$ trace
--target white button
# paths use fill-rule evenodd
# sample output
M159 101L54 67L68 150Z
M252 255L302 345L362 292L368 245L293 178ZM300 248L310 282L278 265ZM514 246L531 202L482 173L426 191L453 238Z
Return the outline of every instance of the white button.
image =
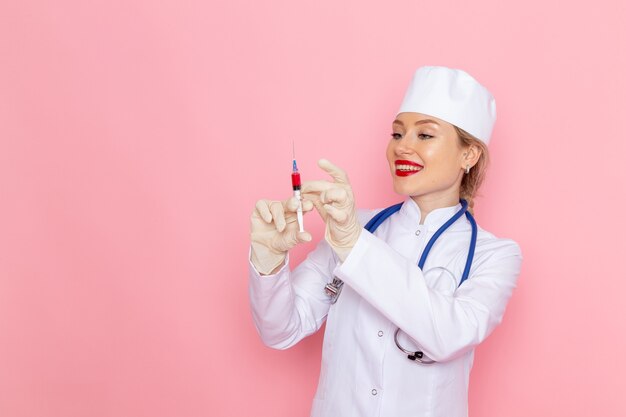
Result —
M384 333L383 332L381 329L379 332L378 330L378 336L381 337L382 337Z
M418 228L418 230L416 230L415 235L418 236L419 236L421 232Z
M376 389L372 389L371 393L373 396L377 395L377 391Z

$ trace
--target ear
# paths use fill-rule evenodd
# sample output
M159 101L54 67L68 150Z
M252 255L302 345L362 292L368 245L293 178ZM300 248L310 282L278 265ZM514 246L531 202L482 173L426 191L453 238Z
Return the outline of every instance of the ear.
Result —
M463 171L469 164L470 169L477 163L483 151L477 146L472 144L467 146L463 152L462 161L462 167Z

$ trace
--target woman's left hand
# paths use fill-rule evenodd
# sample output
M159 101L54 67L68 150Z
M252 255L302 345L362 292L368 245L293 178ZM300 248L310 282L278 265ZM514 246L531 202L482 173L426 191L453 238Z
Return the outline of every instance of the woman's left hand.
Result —
M302 196L312 201L315 207L326 224L325 238L343 262L359 238L362 228L358 221L353 193L346 172L325 159L318 160L318 166L324 170L333 178L333 182L321 180L317 181L303 181L302 186Z

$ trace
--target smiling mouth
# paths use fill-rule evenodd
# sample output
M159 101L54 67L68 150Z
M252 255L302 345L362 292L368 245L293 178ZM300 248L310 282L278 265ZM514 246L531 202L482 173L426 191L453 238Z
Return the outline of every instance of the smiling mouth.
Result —
M423 169L423 166L414 162L406 160L396 160L395 163L395 168L396 168L395 172L396 176L403 177L409 176L415 174L419 172Z

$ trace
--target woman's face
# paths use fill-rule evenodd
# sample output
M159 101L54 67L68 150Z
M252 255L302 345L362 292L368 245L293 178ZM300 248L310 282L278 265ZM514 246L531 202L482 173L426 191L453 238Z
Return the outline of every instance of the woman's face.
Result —
M398 114L392 125L392 136L387 148L387 156L395 190L398 194L424 199L435 200L458 201L460 186L466 163L467 149L462 146L453 125L440 119L419 113L406 112Z

